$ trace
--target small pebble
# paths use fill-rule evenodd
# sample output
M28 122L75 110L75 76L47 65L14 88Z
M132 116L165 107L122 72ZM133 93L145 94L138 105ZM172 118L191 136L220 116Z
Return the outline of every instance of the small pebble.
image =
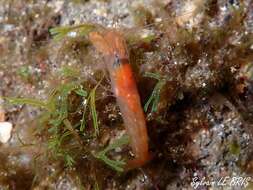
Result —
M11 132L13 127L12 123L8 122L0 122L0 141L1 143L5 143L9 141L7 140L9 140L11 136Z

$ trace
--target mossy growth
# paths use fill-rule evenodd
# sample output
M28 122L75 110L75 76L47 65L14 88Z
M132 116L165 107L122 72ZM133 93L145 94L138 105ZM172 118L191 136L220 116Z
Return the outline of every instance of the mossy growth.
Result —
M82 25L70 26L65 26L55 27L51 29L50 29L49 33L53 36L54 40L60 40L66 37L74 38L82 36L87 36L88 33L94 30L100 26L93 24L80 24Z
M96 107L96 101L97 97L96 92L100 85L100 84L104 77L94 86L90 88L90 85L86 85L85 81L75 80L80 77L80 73L73 68L64 66L61 70L61 76L62 82L52 89L47 99L45 100L40 100L32 98L18 98L4 97L9 103L19 105L28 105L37 107L42 111L37 120L37 125L34 135L43 136L43 142L45 145L49 159L60 160L64 161L65 165L69 167L75 166L76 159L85 156L93 156L103 161L113 169L117 171L123 171L124 162L120 160L115 160L109 159L106 155L107 152L120 146L126 145L129 142L124 138L116 142L103 150L96 153L96 148L91 148L89 143L91 139L97 140L99 133L99 116ZM91 125L93 129L90 128Z
M160 94L162 89L166 83L166 77L163 77L158 74L154 73L145 73L144 77L149 77L158 80L158 81L153 90L152 93L144 106L144 111L147 112L151 104L151 112L157 112L158 108L158 106L160 98Z
M109 145L103 150L93 155L97 158L101 160L109 166L119 172L123 172L123 168L126 163L122 160L112 160L106 155L109 151L118 148L116 147L121 147L129 143L129 138L128 136L124 136L119 139L118 139L113 143Z

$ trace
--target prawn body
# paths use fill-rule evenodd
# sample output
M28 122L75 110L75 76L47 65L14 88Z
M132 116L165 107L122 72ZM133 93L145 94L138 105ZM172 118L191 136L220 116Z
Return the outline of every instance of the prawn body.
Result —
M126 44L124 38L118 32L113 30L108 30L103 36L95 31L90 34L90 39L91 41L98 51L100 51L104 56L105 61L107 69L110 75L112 89L116 97L117 103L120 109L127 132L130 137L130 144L132 148L135 155L135 159L129 161L127 165L128 169L139 167L145 164L149 160L148 143L148 138L145 118L140 101L140 97L137 88L135 80L132 69L129 63L129 57L128 59Z

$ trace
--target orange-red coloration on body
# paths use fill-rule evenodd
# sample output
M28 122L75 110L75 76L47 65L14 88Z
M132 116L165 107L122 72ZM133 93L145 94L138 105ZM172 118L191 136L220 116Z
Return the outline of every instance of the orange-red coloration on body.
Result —
M112 30L108 30L101 34L97 32L92 32L89 37L91 41L98 51L104 55L106 66L110 74L112 88L116 97L124 122L125 126L130 137L131 146L135 155L135 159L129 161L126 168L130 169L142 166L149 160L148 143L148 138L146 124L144 115L140 101L140 99L136 84L132 70L129 62L125 40L119 32Z

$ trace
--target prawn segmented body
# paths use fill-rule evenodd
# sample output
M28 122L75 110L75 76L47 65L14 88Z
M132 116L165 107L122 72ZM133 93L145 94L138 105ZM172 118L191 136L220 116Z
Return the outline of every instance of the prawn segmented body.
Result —
M103 54L107 69L110 75L112 89L116 97L117 103L120 109L127 132L130 137L130 144L132 148L135 155L134 159L129 161L126 168L130 169L142 166L149 160L148 143L148 138L145 118L141 104L140 99L132 69L128 58L126 43L122 35L118 32L114 30L109 30L101 34L97 32L91 32L89 37L92 43L98 51Z

